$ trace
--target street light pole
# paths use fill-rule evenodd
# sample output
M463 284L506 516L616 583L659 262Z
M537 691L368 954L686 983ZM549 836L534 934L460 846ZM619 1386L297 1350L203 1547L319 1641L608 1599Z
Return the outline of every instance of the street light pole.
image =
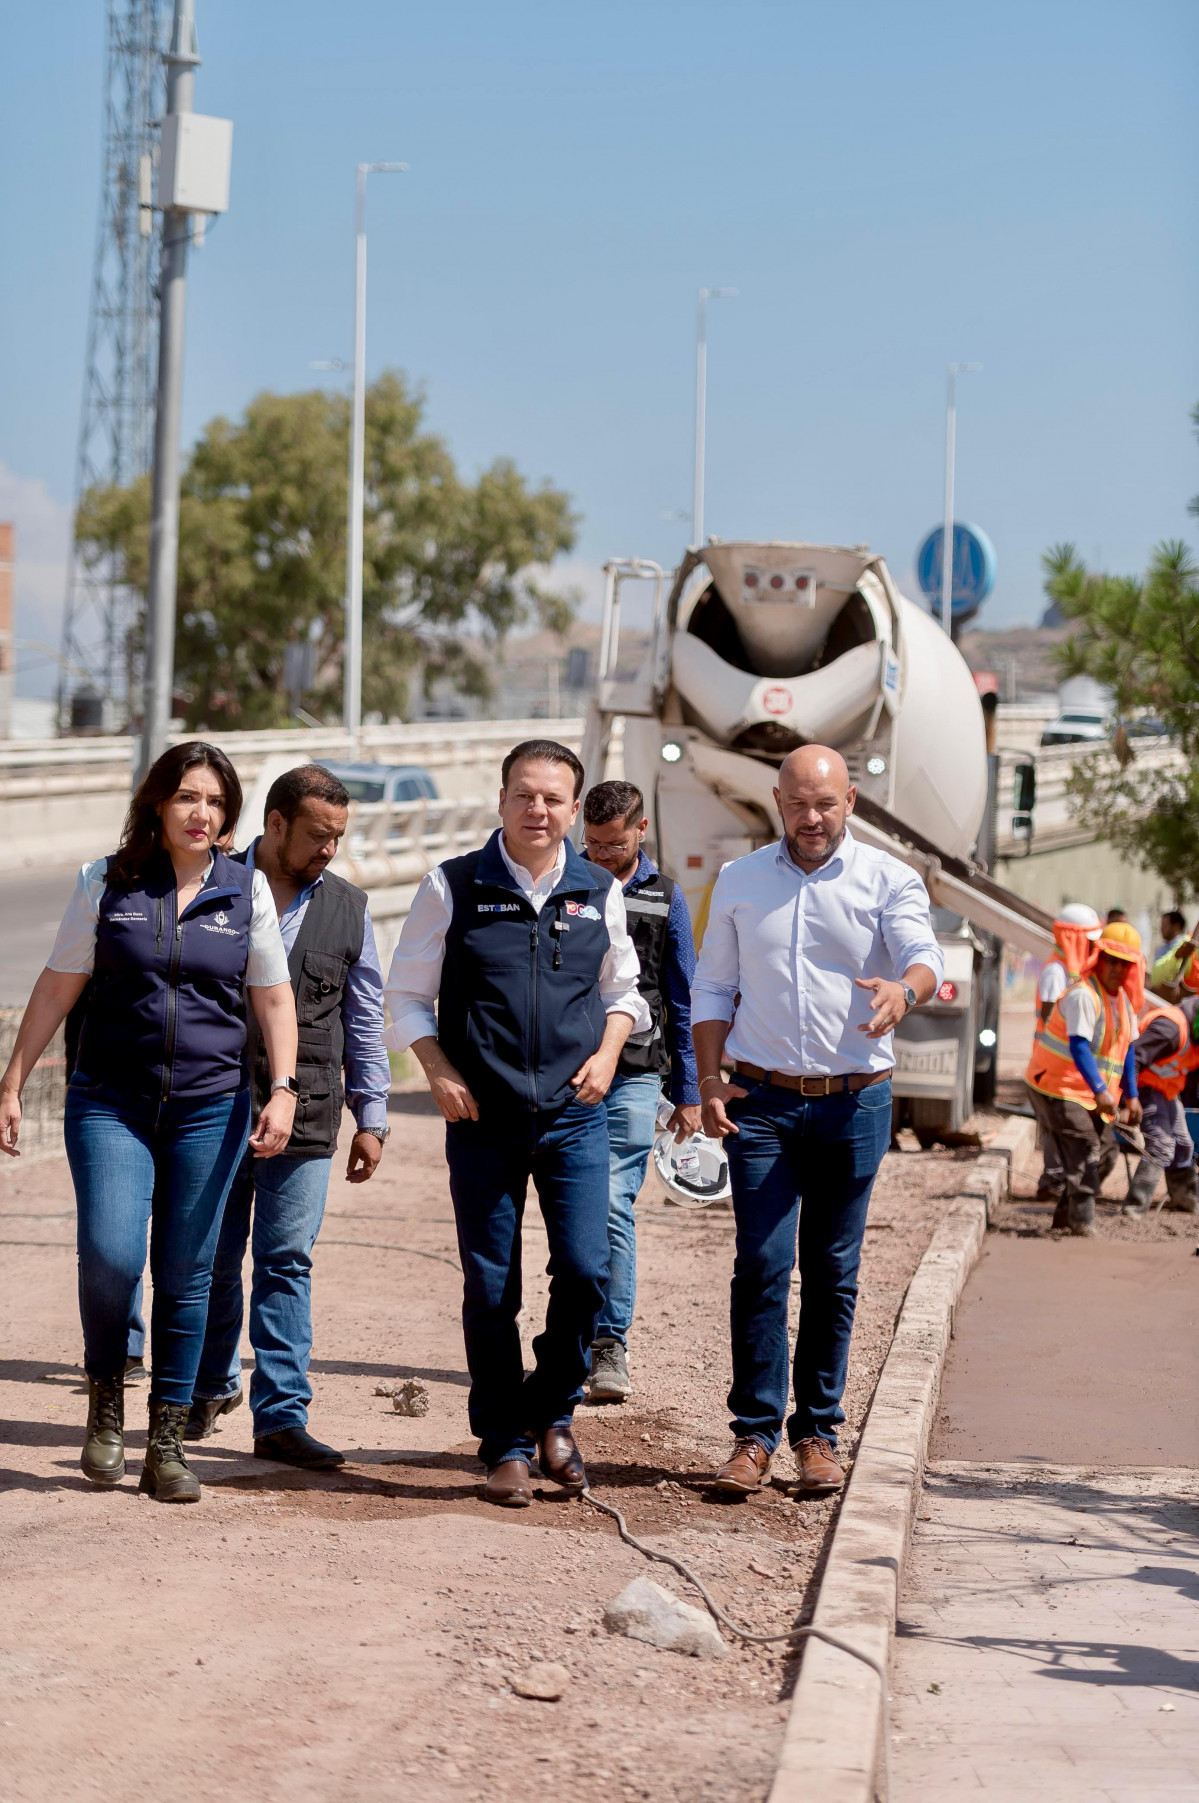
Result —
M952 588L953 584L956 429L956 378L959 373L977 372L983 367L977 363L951 363L947 370L944 516L942 547L941 591L941 618L944 631L950 635L952 627Z
M402 162L358 163L356 174L356 264L354 372L349 467L346 610L344 666L344 721L350 759L356 758L361 725L363 536L365 439L366 246L365 207L367 177L372 173L405 172L408 166Z
M187 253L192 214L173 206L163 212L160 288L160 329L146 615L143 722L136 778L137 782L166 747L172 710L179 524L180 444ZM167 65L166 114L193 112L194 72L200 60L195 47L194 0L175 0L171 46L164 58Z
M692 524L692 543L698 547L704 543L707 360L706 311L708 299L735 297L739 291L734 288L701 288L698 293L696 360L695 431Z

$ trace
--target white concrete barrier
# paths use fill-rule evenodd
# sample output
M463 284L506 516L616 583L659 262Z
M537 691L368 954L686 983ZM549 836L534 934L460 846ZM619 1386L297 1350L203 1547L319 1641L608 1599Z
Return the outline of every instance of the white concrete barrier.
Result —
M127 736L16 742L0 746L0 836L10 865L74 864L114 846L128 805L136 743ZM361 761L417 764L432 771L441 796L478 805L477 797L488 797L494 811L504 753L523 738L552 736L576 751L582 744L583 720L572 718L467 722L430 722L363 728L358 749ZM348 740L340 728L202 735L227 752L251 799L260 774L272 765L275 773L302 761L347 758ZM174 735L175 742L201 735Z

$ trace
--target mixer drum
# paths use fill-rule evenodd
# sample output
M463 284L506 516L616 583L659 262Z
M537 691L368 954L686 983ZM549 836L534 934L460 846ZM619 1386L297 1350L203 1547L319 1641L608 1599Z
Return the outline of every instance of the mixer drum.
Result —
M776 761L799 744L826 743L842 751L862 781L867 758L885 773L865 790L929 839L960 856L971 853L986 803L986 750L981 709L971 674L956 647L929 616L899 593L877 557L866 548L774 543L709 544L702 555L713 580L693 592L676 622L670 672L686 720L720 746Z

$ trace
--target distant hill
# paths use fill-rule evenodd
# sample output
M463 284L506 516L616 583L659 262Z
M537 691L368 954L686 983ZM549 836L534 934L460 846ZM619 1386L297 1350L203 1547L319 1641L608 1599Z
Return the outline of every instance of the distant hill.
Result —
M1070 636L1070 627L1027 626L1000 631L966 630L959 641L959 647L973 672L994 672L1000 679L1001 699L1022 699L1028 696L1056 692L1062 679L1054 655Z

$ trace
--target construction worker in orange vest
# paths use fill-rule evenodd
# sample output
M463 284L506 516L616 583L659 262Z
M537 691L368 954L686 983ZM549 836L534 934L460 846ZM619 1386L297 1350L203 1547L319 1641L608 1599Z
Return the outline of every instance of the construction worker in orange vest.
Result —
M1149 996L1139 1018L1135 1053L1145 1149L1130 1186L1123 1213L1134 1217L1144 1215L1164 1171L1167 1190L1167 1207L1185 1213L1199 1212L1199 1172L1181 1098L1189 1073L1199 1068L1199 995L1191 995L1176 1007Z
M1128 922L1107 923L1097 944L1094 968L1070 985L1037 1030L1025 1080L1038 1123L1056 1140L1065 1169L1065 1189L1054 1215L1054 1226L1080 1236L1094 1235L1094 1206L1099 1187L1099 1166L1123 1097L1125 1118L1134 1127L1142 1116L1133 1048L1137 1035L1137 1013L1144 1001L1144 963L1139 934Z
M1103 930L1098 913L1088 904L1074 902L1064 904L1054 922L1054 949L1039 973L1037 984L1038 1021L1041 1027L1048 1021L1054 1005L1073 982L1092 968L1095 960L1095 945ZM1038 1201L1061 1201L1065 1188L1065 1173L1060 1151L1051 1133L1041 1129L1043 1168L1036 1195ZM1119 1156L1113 1137L1104 1154L1111 1169ZM1100 1185L1108 1171L1100 1169Z

